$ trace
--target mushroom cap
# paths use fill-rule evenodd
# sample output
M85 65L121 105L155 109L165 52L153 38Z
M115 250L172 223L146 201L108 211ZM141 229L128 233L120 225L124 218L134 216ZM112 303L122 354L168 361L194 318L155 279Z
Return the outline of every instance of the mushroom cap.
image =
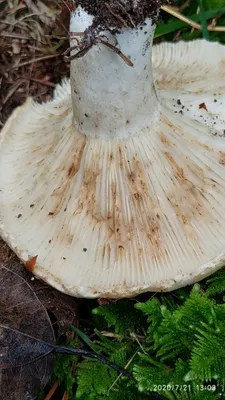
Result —
M56 87L53 101L40 105L30 99L21 107L16 109L4 127L1 136L0 165L0 206L1 234L3 238L24 262L38 255L33 273L61 291L74 296L91 298L98 297L119 298L132 296L147 291L169 291L202 279L221 267L225 261L225 73L225 46L199 40L189 43L163 44L153 47L153 66L157 92L161 104L159 120L130 138L108 140L83 136L74 128L69 80Z

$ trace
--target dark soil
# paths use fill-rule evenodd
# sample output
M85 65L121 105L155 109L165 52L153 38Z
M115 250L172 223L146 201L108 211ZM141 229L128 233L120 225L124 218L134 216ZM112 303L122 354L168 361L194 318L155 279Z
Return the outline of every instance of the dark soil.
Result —
M169 4L173 3L173 0L110 0L107 2L104 0L78 0L77 3L89 13L95 16L94 25L100 25L103 29L127 27L136 27L140 25L144 22L146 18L152 18L154 21L158 19L159 9L162 4Z
M21 0L19 3L17 0L5 1L0 1L0 130L13 110L24 102L29 95L39 102L50 100L54 89L55 85L61 81L64 77L69 75L69 63L65 61L63 54L65 50L69 47L68 35L70 8L70 1L67 0L60 3L58 0L44 0L44 2L38 2L31 0ZM42 7L46 7L43 12Z

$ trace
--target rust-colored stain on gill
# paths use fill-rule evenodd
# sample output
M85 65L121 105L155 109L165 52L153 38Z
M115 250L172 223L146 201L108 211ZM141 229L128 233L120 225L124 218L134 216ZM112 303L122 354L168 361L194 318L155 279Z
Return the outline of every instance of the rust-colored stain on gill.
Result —
M194 80L192 79L191 81L191 77L186 73L183 75L177 76L173 74L173 76L169 75L169 71L168 74L164 74L161 78L156 80L156 87L159 89L166 89L168 90L170 88L174 89L175 88L177 89L189 84Z
M121 169L124 169L124 159L121 147L119 145L118 150L119 160L119 164Z
M175 172L177 179L182 180L186 180L186 177L185 179L183 168L180 167L169 152L164 152L164 154L170 164L172 168Z
M70 177L74 176L76 172L75 171L75 166L73 162L69 168L67 176Z
M171 166L173 174L171 177L173 183L171 190L167 194L167 198L174 209L177 216L184 226L191 223L192 220L195 220L201 216L204 216L207 211L203 206L204 191L203 187L197 186L189 179L185 175L183 168L179 166L170 153L164 152L165 157ZM194 168L190 168L187 164L187 168L192 174L194 179L194 173L193 175ZM178 182L179 186L175 183Z
M174 130L175 126L168 118L162 115L161 118L161 122L165 124L171 128L172 128L172 132ZM163 136L165 136L164 134Z
M74 156L74 158L67 172L67 179L64 180L64 182L60 188L58 188L58 191L53 191L53 195L59 197L58 202L55 207L51 214L52 215L56 216L63 208L64 210L66 205L65 202L66 198L68 203L71 197L71 194L69 197L69 193L71 189L71 178L75 176L78 172L79 171L81 162L86 144L86 139L84 139L78 151Z
M222 74L223 78L224 78L225 62L225 59L224 59L220 61L219 66L219 70Z
M96 222L98 222L102 219L100 211L96 201L97 185L97 180L100 174L100 170L99 166L94 165L93 168L88 168L84 169L82 186L79 193L78 202L78 206L74 214L78 214L85 210L87 215L88 215Z
M157 210L156 203L152 196L146 171L140 160L137 159L137 157L133 157L130 164L130 169L128 175L127 175L129 187L131 192L132 209L135 211L135 216L136 220L133 225L133 229L137 230L141 235L141 237L146 238L149 248L149 257L154 257L161 258L163 254L163 248L161 234L162 236L160 218L157 217Z
M163 144L172 145L172 143L161 131L160 135L160 139Z
M63 113L58 116L58 117L60 120L64 120L68 114L69 112L69 111L67 108Z
M225 152L222 152L221 150L220 155L219 164L223 166L225 166Z
M106 239L103 247L99 247L98 253L97 257L106 258L115 258L115 260L120 260L125 257L128 247L137 245L142 254L147 251L147 255L151 258L160 259L165 256L164 246L162 242L161 222L155 202L150 191L149 177L141 160L139 160L137 155L130 157L128 163L124 148L118 145L117 151L113 153L114 160L111 169L107 169L108 179L103 181L103 164L101 160L104 159L104 154L93 154L92 160L88 160L89 167L82 169L82 181L81 186L77 194L76 204L76 208L73 215L75 216L84 212L85 216L90 222L90 229L106 229ZM67 178L58 194L59 201L54 211L54 215L67 205L69 199L71 187L71 178L79 171L85 145L85 141L76 156L65 171ZM70 244L73 237L69 227L63 229L66 243ZM101 204L101 198L98 192L107 193L108 199L104 200L109 203L103 210ZM116 172L121 175L121 180L115 180ZM127 203L124 202L123 191L126 191ZM112 153L109 152L108 159L110 159ZM119 185L123 182L123 188ZM128 212L125 210L128 206Z

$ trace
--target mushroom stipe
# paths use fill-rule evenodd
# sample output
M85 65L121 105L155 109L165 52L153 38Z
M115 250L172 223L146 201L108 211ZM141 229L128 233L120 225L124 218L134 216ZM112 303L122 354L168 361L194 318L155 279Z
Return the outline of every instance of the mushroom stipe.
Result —
M0 156L0 231L3 238L24 262L31 260L32 273L63 292L73 296L92 298L115 298L130 297L146 291L169 291L192 283L202 279L223 266L225 262L225 92L225 46L201 40L191 42L165 43L152 47L155 24L150 15L137 15L127 7L118 19L118 11L109 0L105 9L110 16L106 26L97 29L97 37L113 45L133 63L132 69L117 52L99 42L94 44L82 57L76 58L76 48L71 51L71 78L56 87L53 100L41 105L30 99L21 107L17 108L7 122L1 133ZM71 18L71 32L85 32L96 23L97 13L88 9L81 0ZM77 38L78 44L82 36L76 34L71 41L71 48ZM120 0L120 8L129 2ZM136 7L140 2L132 1L132 7Z

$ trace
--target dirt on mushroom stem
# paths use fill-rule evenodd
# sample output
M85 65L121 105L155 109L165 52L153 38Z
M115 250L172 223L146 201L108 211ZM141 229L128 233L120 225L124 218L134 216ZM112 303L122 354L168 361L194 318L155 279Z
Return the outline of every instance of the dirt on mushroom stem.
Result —
M96 26L101 26L102 29L116 28L127 27L136 27L144 22L146 18L150 18L155 22L158 18L160 6L163 4L172 4L175 0L120 0L116 1L112 0L104 1L106 0L94 0L90 2L89 0L77 0L76 6L80 6L86 11L90 14L96 16L92 24Z

